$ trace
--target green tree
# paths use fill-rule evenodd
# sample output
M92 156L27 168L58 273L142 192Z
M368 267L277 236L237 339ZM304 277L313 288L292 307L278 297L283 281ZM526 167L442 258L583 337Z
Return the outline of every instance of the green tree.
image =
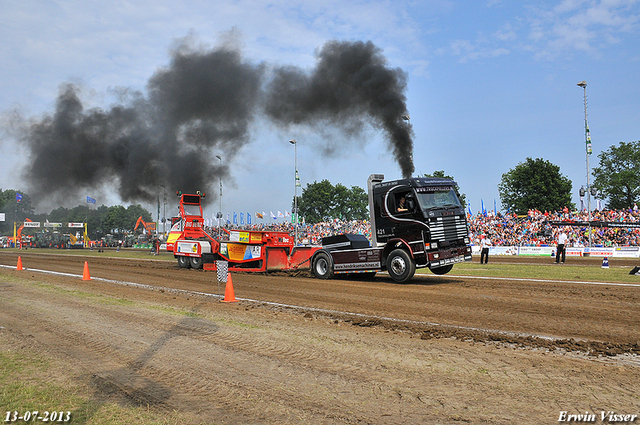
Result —
M606 208L613 209L624 209L632 207L634 203L639 201L640 195L640 141L633 142L620 142L618 146L612 146L607 150L602 152L598 155L599 161L599 166L593 168L594 181L593 186L601 192L603 198L607 200Z
M5 221L0 223L0 233L4 235L8 235L13 233L13 223L16 222L18 223L23 222L25 218L34 219L34 210L29 195L21 191L17 191L12 189L4 190L0 189L0 212L5 212ZM16 194L20 194L21 199L18 203Z
M362 188L355 186L348 188L342 184L332 185L326 178L320 182L315 181L302 190L301 197L298 198L298 208L300 212L300 216L304 218L306 222L313 223L330 220L334 218L340 218L346 220L368 219L368 197L366 192Z
M437 170L430 174L424 174L423 177L430 178L444 178L449 179L455 181L455 180L452 176L446 175L445 174L443 170ZM465 194L460 192L459 190L459 186L456 186L454 190L460 201L464 209L465 207L466 209L466 196Z
M332 213L333 216L345 220L363 220L368 218L368 196L364 189L357 186L352 186L350 189L340 183L335 186L334 199L334 205Z
M132 232L134 228L138 219L141 217L146 223L153 222L152 214L141 206L142 205L136 204L138 205L131 205L127 208L126 213L126 225L125 229ZM140 226L138 230L141 230Z
M542 211L558 211L564 208L575 209L575 205L571 201L571 195L572 183L567 177L560 174L560 168L546 160L539 158L535 159L527 158L524 163L520 163L513 169L502 175L501 182L498 186L501 203L517 214L525 214L531 209L536 209Z
M127 211L125 207L121 205L117 205L109 207L106 213L106 216L103 221L104 231L107 233L119 233L127 229L131 231L133 230L133 226L128 225L129 220L127 220Z

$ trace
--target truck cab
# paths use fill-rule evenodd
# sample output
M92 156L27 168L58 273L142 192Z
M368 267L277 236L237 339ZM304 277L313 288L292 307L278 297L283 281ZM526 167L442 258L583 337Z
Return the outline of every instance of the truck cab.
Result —
M312 260L312 271L317 277L326 278L336 273L373 273L386 270L396 282L404 282L412 278L416 269L428 267L435 274L449 273L455 263L471 260L471 250L465 212L455 192L456 183L452 180L439 178L412 178L383 182L384 175L374 174L369 177L368 184L372 239L370 248L356 247L347 237L343 243L336 243L335 239L323 240L323 248Z

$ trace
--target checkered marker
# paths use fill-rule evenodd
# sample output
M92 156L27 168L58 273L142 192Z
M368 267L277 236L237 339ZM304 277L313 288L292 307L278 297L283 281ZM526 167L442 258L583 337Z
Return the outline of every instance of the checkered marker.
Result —
M228 278L228 261L222 260L217 260L216 263L217 274L218 282L226 283Z

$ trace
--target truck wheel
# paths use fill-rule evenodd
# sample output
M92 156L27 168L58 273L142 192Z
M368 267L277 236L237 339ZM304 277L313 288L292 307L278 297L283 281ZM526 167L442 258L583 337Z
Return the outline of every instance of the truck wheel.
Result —
M188 268L192 265L190 263L189 257L183 256L177 256L178 263L180 268Z
M329 254L325 252L320 252L315 258L313 262L312 271L315 276L320 279L328 279L332 277L333 273L333 268L331 258Z
M202 257L190 257L190 264L193 269L201 269L203 266L203 261Z
M390 253L387 259L387 270L391 278L395 281L401 283L409 280L414 276L416 268L413 260L405 250L401 249L396 249Z
M443 275L447 273L452 270L453 266L453 264L449 264L441 267L433 268L430 267L431 272L437 275Z

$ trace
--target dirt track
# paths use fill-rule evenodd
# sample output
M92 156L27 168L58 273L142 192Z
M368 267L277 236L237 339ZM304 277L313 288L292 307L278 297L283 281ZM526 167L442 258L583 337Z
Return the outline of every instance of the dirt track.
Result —
M96 400L117 399L124 403L147 404L161 410L194 411L193 423L460 423L557 423L559 412L582 413L614 410L621 413L640 413L640 363L637 356L640 352L640 288L559 282L537 282L463 278L452 276L423 276L401 286L382 276L369 280L319 280L301 276L233 274L233 284L240 303L226 304L202 293L219 294L214 273L178 269L175 262L73 257L30 251L21 253L26 272L0 268L0 350L23 344L59 358L67 358L73 375L93 386ZM85 259L89 261L92 280L85 283L77 277L43 274L28 268L81 275ZM0 264L15 266L18 254L0 251ZM95 279L100 278L150 285L144 289Z

